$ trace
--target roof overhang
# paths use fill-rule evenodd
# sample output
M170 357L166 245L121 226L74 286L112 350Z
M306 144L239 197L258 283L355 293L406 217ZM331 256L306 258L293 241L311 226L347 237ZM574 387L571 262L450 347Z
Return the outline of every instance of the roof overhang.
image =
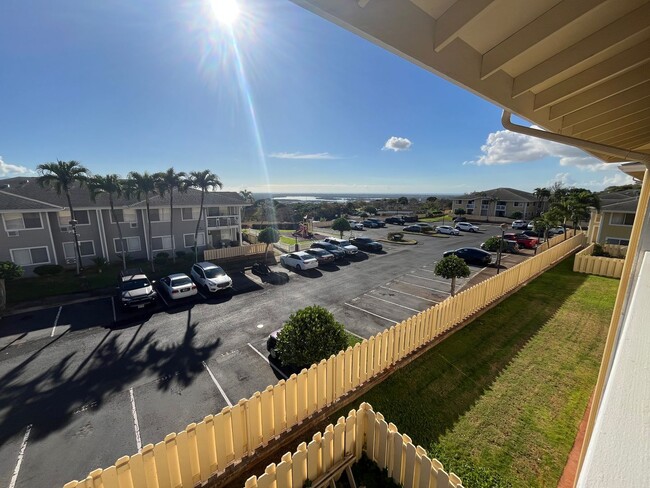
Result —
M626 163L619 165L619 169L625 173L639 181L643 181L643 178L647 167L643 164L638 162L632 162L630 163Z

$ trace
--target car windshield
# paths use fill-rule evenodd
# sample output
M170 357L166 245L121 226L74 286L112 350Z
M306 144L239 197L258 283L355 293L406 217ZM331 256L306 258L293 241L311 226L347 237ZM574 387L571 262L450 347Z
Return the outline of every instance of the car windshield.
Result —
M350 242L348 241L340 241L339 245L342 246L346 246L350 245Z
M372 242L370 238L365 238L361 237L363 238L357 238L356 241L362 243L368 243Z
M146 287L151 285L148 279L143 278L141 279L136 279L127 281L122 284L122 291L129 291L138 289Z
M222 268L219 267L216 267L212 268L204 269L204 271L206 278L215 278L225 276L226 274Z
M188 277L177 277L179 278L174 278L170 284L174 287L179 286L190 285L192 282L190 278Z

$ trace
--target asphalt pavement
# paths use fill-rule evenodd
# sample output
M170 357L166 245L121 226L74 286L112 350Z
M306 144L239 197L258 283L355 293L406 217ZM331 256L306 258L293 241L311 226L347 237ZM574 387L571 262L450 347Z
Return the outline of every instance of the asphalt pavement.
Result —
M362 254L329 268L298 273L278 267L273 280L261 279L248 271L234 274L234 291L212 297L204 290L194 299L167 307L162 301L153 309L138 315L124 315L109 297L0 318L0 486L17 487L60 486L72 479L82 479L94 468L111 466L119 456L135 453L141 446L162 440L164 436L259 391L288 374L269 363L264 344L269 333L281 327L292 312L314 303L326 307L353 334L366 338L436 303L449 295L449 282L434 275L432 268L445 250L477 245L498 231L496 226L482 225L483 233L444 237L416 236L417 246L385 244L382 254ZM354 233L383 238L394 226L383 228ZM472 266L472 277L458 281L459 288L481 270Z

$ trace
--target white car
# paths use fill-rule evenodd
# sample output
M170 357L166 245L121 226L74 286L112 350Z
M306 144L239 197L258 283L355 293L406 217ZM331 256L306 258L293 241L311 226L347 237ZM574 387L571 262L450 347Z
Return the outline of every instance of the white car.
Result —
M364 225L360 222L358 222L354 220L349 220L348 222L353 230L362 230L364 229Z
M280 256L280 260L281 264L287 267L293 268L297 270L306 270L315 268L318 266L318 262L316 258L310 254L303 251L298 251L293 253L285 254Z
M456 229L463 231L473 232L477 232L480 230L479 227L468 222L458 222L455 226Z
M339 247L344 251L345 251L346 255L354 255L358 253L358 248L350 243L350 241L334 238L327 238L323 240Z
M441 226L437 226L436 231L436 232L441 234L456 235L460 235L460 231L450 226L443 225Z
M191 277L194 282L203 286L211 292L215 292L232 288L232 280L219 265L209 262L201 262L193 265L190 273Z
M534 230L534 221L530 221L527 225L527 230Z
M511 227L514 229L526 229L528 224L528 222L524 220L516 220L512 222Z
M190 277L183 273L177 273L165 277L159 280L159 285L163 291L167 294L170 299L175 300L190 297L196 295L198 292L196 285L190 278Z

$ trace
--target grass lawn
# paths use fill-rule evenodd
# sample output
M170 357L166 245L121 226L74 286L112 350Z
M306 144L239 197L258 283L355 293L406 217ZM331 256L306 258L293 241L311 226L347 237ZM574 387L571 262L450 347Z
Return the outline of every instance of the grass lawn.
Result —
M560 264L374 388L344 411L366 401L432 454L463 479L465 486L556 486L562 472L595 383L619 280L574 273L572 257Z
M354 347L355 344L363 342L362 341L362 339L346 331L346 333L348 341L348 346L353 347Z
M444 216L420 218L419 221L422 222L438 222L442 223L444 219L445 224L446 223L451 224L454 222L452 222L453 216L447 215Z

